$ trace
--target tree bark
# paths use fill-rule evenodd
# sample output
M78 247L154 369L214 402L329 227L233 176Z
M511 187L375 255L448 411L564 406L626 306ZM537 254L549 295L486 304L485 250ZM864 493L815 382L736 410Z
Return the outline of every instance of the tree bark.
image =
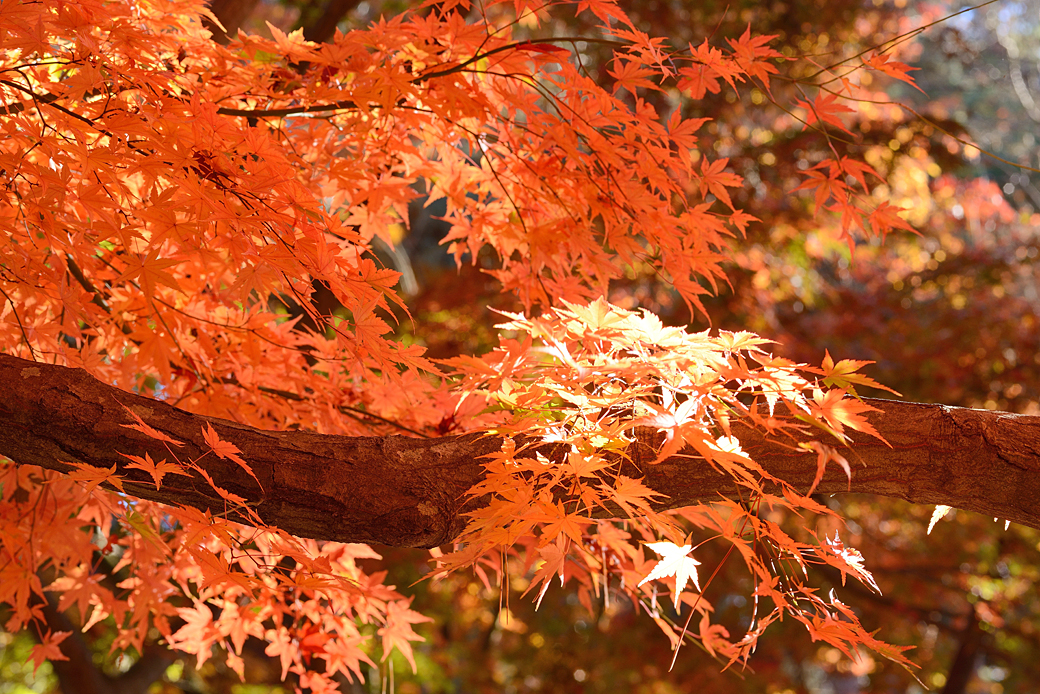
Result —
M214 41L226 45L231 39L236 36L240 25L252 14L259 0L212 0L209 4L210 10L224 28L218 26L206 20L207 27L213 34Z
M158 491L146 472L126 468L125 454L172 460L171 449L181 461L197 459L218 486L244 498L264 521L296 535L318 539L428 548L450 542L465 527L463 512L482 503L465 495L484 473L479 457L499 449L499 438L477 434L429 439L399 437L344 437L296 431L267 431L195 414L103 384L84 371L39 363L0 354L0 453L15 462L68 473L75 462L120 470L127 493L140 498L225 513L226 503L202 479L168 475ZM832 463L817 490L822 493L860 492L900 498L915 503L944 504L1040 529L1040 417L886 400L867 400L882 411L869 414L870 421L890 445L856 432L845 455L854 468L851 481ZM656 507L673 508L740 494L734 482L696 459L675 457L654 465L653 432L639 432L640 442L630 448L626 474L642 477L644 484L666 496ZM800 490L808 491L816 472L816 456L767 439L746 427L734 430L748 454L766 470ZM259 485L234 462L217 458L203 439L203 427L210 424L222 439L237 446L259 480ZM170 446L124 426L133 422L124 405L152 427L181 442L183 446Z
M973 608L969 608L966 625L959 639L959 646L948 673L946 682L940 694L965 694L975 674L978 657L982 644L984 633L979 625L977 616Z

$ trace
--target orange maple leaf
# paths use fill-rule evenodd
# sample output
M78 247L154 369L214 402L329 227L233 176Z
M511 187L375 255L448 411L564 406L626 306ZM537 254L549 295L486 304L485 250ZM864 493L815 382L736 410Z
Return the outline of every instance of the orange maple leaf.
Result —
M773 59L784 58L782 54L766 45L777 36L771 35L752 36L750 23L739 39L727 39L733 52L734 59L738 66L751 77L760 80L767 91L769 91L769 75L778 73L777 67L766 61Z
M71 479L85 483L87 492L92 492L96 487L102 484L108 484L122 492L123 491L121 476L116 472L117 468L115 464L110 468L102 468L83 463L68 463L77 469L67 473Z
M135 423L130 425L122 424L120 426L138 431L151 438L178 446L182 446L183 442L177 440L155 429L146 423L132 410L124 405L122 405L125 411L134 419Z
M119 453L133 462L126 465L127 468L138 469L142 470L151 475L155 484L157 491L160 487L162 478L167 474L174 474L186 476L190 476L178 463L170 463L163 459L157 463L152 460L149 453L146 452L144 458L138 456L121 453Z
M881 202L878 206L869 216L869 224L874 234L883 238L893 229L902 229L918 235L919 232L910 225L899 213L907 211L902 208L895 207L887 202Z
M383 661L389 656L392 649L397 648L405 657L411 666L414 674L416 667L411 642L418 641L426 641L423 637L414 632L410 625L433 621L432 619L409 609L412 599L404 600L393 601L387 604L386 626L378 630L383 642Z
M805 494L805 496L811 496L821 481L826 469L827 463L833 460L840 465L846 474L851 485L851 468L846 458L837 451L834 447L823 444L817 441L812 441L798 445L804 448L817 452L817 471L810 489Z
M33 663L34 671L34 675L44 661L55 661L70 660L60 651L59 644L73 632L67 631L52 632L48 630L46 634L41 638L41 643L34 645L30 653L30 659Z
M822 375L824 385L841 389L847 389L854 397L859 397L854 388L853 384L885 390L899 396L898 392L862 374L856 373L860 368L875 363L871 361L845 359L835 363L827 349L820 369L806 366L804 370Z
M739 187L743 180L735 174L724 172L729 162L729 158L722 158L711 162L706 159L702 160L700 175L698 179L701 185L706 188L729 208L735 209L726 187Z
M184 261L177 259L159 259L160 249L156 248L146 254L131 254L127 256L129 260L127 269L115 281L116 283L124 281L131 281L138 277L145 296L152 297L155 292L155 286L159 284L168 286L180 292L183 291L175 277L165 270L180 264Z
M647 67L634 60L629 60L618 57L614 59L613 67L608 68L608 72L616 81L613 88L614 93L624 88L635 95L639 88L656 90L660 91L660 87L646 78L658 72Z
M811 104L805 101L798 101L797 105L807 110L806 121L807 127L819 122L831 125L851 135L851 132L838 115L844 113L854 113L852 109L838 102L838 95L820 92Z
M912 86L923 94L924 92L911 76L907 73L920 69L892 59L892 55L879 53L873 53L868 57L863 59L863 63L869 67Z
M542 600L547 591L551 581L555 576L559 576L561 586L565 585L565 566L567 555L568 539L564 534L557 535L556 541L545 546L537 549L537 553L543 559L542 564L536 572L530 584L521 597L525 596L541 582L541 586L536 603L536 612Z
M608 26L612 19L627 25L631 26L631 22L623 11L619 8L614 0L578 0L577 4L576 13L580 13L585 10L589 10L599 19Z
M820 417L821 415L830 429L840 440L845 440L844 430L846 426L852 429L870 434L883 441L882 437L862 414L878 410L857 399L846 396L846 391L842 389L831 389L824 391L817 389L813 395Z
M219 458L231 460L237 464L245 471L260 485L258 478L254 473L250 465L243 460L239 455L240 451L233 443L220 439L218 434L211 425L207 424L203 431L204 439L211 449Z

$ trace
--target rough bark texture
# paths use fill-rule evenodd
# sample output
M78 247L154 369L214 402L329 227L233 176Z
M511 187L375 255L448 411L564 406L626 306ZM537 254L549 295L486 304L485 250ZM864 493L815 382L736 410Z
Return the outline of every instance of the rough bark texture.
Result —
M225 505L204 480L168 475L159 491L143 471L126 469L126 454L171 459L164 444L122 425L134 422L123 407L133 410L145 423L185 444L173 449L180 460L197 460L210 449L202 437L203 426L210 423L222 439L235 444L258 477L261 487L235 463L208 455L200 463L220 486L247 499L263 520L299 536L348 542L370 542L400 546L429 547L450 542L464 526L466 492L483 474L479 457L499 448L498 438L475 435L422 439L392 436L364 438L259 430L228 421L193 414L103 384L81 370L36 363L0 353L0 453L14 461L67 473L74 462L121 469L127 493L146 499L224 512ZM944 504L1040 528L1040 417L875 399L870 421L892 446L857 433L846 456L853 466L852 485L834 464L817 489L822 493L859 492L898 497L914 503ZM653 466L652 435L632 449L631 474L642 474L645 484L668 497L660 506L666 509L738 494L735 484L700 461L676 457ZM751 457L772 474L801 490L808 490L816 472L816 457L764 439L758 432L742 429L734 431Z

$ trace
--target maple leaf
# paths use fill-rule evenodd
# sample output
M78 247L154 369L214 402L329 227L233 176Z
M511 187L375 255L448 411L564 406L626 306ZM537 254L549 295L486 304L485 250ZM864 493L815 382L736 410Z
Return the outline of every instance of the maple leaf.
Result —
M804 101L798 101L797 105L807 110L806 121L807 127L819 122L829 124L851 135L851 132L838 115L842 113L854 113L852 109L838 102L838 95L821 92L811 104Z
M702 99L707 92L717 93L721 91L718 79L719 75L716 71L705 65L697 65L681 68L679 72L681 78L677 86L681 90L689 93L693 99Z
M675 576L675 586L673 592L673 606L678 610L679 596L691 579L696 589L700 592L698 577L696 567L701 563L689 556L692 549L691 545L678 546L671 542L664 541L653 543L647 543L647 546L662 557L651 572L639 583L637 588L650 581Z
M71 631L64 631L52 632L48 630L42 638L40 643L33 646L30 653L30 659L33 663L34 671L34 675L44 661L55 661L70 660L60 651L59 644L71 634Z
M138 469L145 471L152 477L157 490L160 488L162 478L167 474L174 474L190 476L178 463L170 463L163 459L156 464L152 459L147 451L144 458L138 456L120 453L133 462L126 465L127 468Z
M750 23L739 39L727 39L733 52L734 58L738 66L751 77L759 79L767 91L769 90L769 75L778 73L777 68L766 61L777 58L783 58L782 54L766 45L777 36L771 35L752 36Z
M840 201L846 199L849 187L841 177L839 172L833 168L825 175L820 169L825 166L822 163L804 174L808 178L792 191L815 189L815 206L817 211L823 209L828 201L832 199Z
M156 284L169 286L179 292L183 291L175 277L165 270L183 263L178 259L159 259L160 250L156 248L147 254L134 254L129 256L128 269L114 281L118 282L139 278L146 297L154 296Z
M657 73L656 71L645 66L634 60L627 60L619 57L614 59L614 67L609 68L608 72L616 81L613 88L614 93L624 88L635 95L639 88L661 90L658 86L646 78Z
M863 367L875 363L871 361L845 359L835 363L828 350L827 350L820 369L805 367L807 371L824 375L824 385L841 389L846 389L855 396L859 397L854 388L853 384L885 390L899 396L899 393L862 374L854 373Z
M268 656L278 656L282 670L281 677L285 680L297 652L297 646L288 630L284 628L279 628L266 631L264 637L268 642L264 652ZM208 625L200 618L201 626L199 630L201 633L195 639L209 635ZM208 647L205 652L207 658L211 655ZM186 622L190 614L181 616ZM200 651L199 658L202 662L202 652Z
M882 594L872 575L864 566L864 557L856 548L844 546L836 529L833 539L825 536L825 546L829 553L833 553L842 563L836 565L842 573L842 585L844 585L846 572L852 573L879 594ZM825 553L824 558L829 559Z
M649 488L639 480L619 474L614 485L602 484L611 499L621 507L629 517L634 518L640 515L647 516L653 513L649 503L654 497L660 497L664 495Z
M68 463L76 469L67 473L71 479L85 483L87 492L92 492L96 487L102 484L108 484L122 492L123 490L121 477L117 472L117 467L114 463L111 468L102 468L83 463Z
M411 642L418 641L426 641L423 637L417 634L412 630L411 625L421 623L434 621L432 619L409 609L412 599L398 601L387 603L386 626L378 630L383 642L383 661L388 658L392 649L396 648L403 654L410 665L414 674L416 667Z
M176 446L182 446L183 442L176 440L146 424L133 410L123 405L124 410L134 419L135 423L130 425L122 424L120 426L138 431L153 439L170 443Z
M59 611L64 611L74 604L82 615L88 614L91 603L94 603L94 614L101 613L101 618L107 617L107 612L101 608L100 602L104 600L107 592L99 583L100 578L82 568L71 572L57 578L47 587L47 591L60 594L58 605ZM91 625L97 621L93 616L85 622Z
M883 238L893 229L901 229L916 234L920 233L910 225L900 214L906 212L905 209L896 207L886 202L881 202L878 206L869 216L870 227L874 234Z
M874 53L863 59L864 64L869 67L912 86L923 94L925 93L909 74L910 71L919 70L920 68L911 67L901 62L893 60L890 54Z
M814 400L821 415L832 432L841 440L845 440L844 429L847 426L852 429L870 434L879 439L884 440L862 414L878 410L856 399L846 397L846 391L839 389L832 389L825 391L817 389L814 393Z
M679 111L677 110L672 112L668 122L668 128L669 136L676 145L683 149L693 149L699 139L694 134L706 123L711 119L705 118L682 118Z
M709 163L707 159L702 161L699 180L702 186L706 188L729 208L733 210L733 204L726 187L739 187L743 180L735 174L724 172L729 162L729 158L722 158Z
M315 53L311 47L306 45L303 35L304 33L302 28L287 34L269 22L266 22L267 29L271 34L280 52L296 61L300 59L307 59L315 57Z
M583 10L589 10L606 25L615 20L627 25L631 26L631 22L626 15L617 5L616 0L578 0L577 4L576 13L580 14Z
M542 586L536 602L536 612L543 598L547 591L552 579L558 575L562 587L566 581L564 572L567 555L568 538L561 534L556 537L556 541L545 546L537 549L537 553L543 559L542 564L537 571L530 584L521 597L525 596L541 582Z
M689 89L692 97L696 99L702 99L706 91L717 94L721 91L718 80L722 78L731 88L736 89L737 82L744 80L743 71L734 60L725 55L720 49L711 47L706 40L701 45L695 48L690 44L689 48L692 58L696 64L692 67L680 69L679 74L682 78L677 86L681 89Z
M839 464L846 474L851 485L851 468L846 458L839 453L834 447L823 444L817 441L812 441L798 445L817 452L817 471L810 489L806 492L805 496L811 496L819 484L825 472L827 463L833 461Z
M211 425L208 424L203 430L204 439L211 449L219 458L231 460L237 464L253 478L259 486L259 481L249 465L239 456L240 450L233 444L229 442L221 440L216 432Z
M198 662L199 666L204 664L211 654L211 646L220 636L220 632L216 627L210 607L204 603L196 602L193 607L177 607L177 613L183 623L179 629L169 637L171 643L181 645L186 652L198 654Z
M661 407L655 403L648 403L649 407L657 412L652 415L644 416L635 422L635 426L652 426L665 433L665 442L652 464L658 464L681 450L688 441L688 437L696 437L702 428L701 423L703 416L703 406L699 399L692 397L672 408Z
M883 180L882 176L869 164L846 157L842 157L839 163L841 171L852 176L861 186L866 191L870 192L866 182L865 174L870 174L879 180Z

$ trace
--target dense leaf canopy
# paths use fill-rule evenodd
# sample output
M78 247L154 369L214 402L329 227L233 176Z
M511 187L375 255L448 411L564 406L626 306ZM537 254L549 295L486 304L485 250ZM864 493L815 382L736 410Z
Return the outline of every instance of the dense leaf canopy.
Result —
M524 634L525 617L510 626L510 590L528 593L536 607L567 591L602 623L636 617L664 633L657 675L687 657L754 672L805 662L830 663L834 672L912 680L913 661L853 600L888 601L851 535L888 557L909 553L864 531L891 521L875 507L820 496L846 488L981 511L1028 524L1007 543L1036 541L1037 418L864 401L867 389L894 391L860 372L871 362L832 358L821 342L879 361L888 382L920 398L1036 412L1036 285L1037 216L1011 206L992 182L955 174L979 151L944 114L892 100L914 85L906 32L940 18L936 7L913 19L843 10L815 18L854 50L820 57L827 40L767 4L730 11L707 2L690 28L615 1L431 3L342 32L313 12L306 29L236 32L197 0L0 2L0 365L8 385L0 385L0 600L7 633L32 633L31 662L49 661L64 691L144 691L180 653L254 681L284 680L305 691L355 687L398 653L415 672L424 616L410 596L498 594L500 633ZM979 585L959 628L969 668L1003 600L1024 613L1039 607L1010 588ZM382 554L415 565L375 543L429 548L427 583L399 590L379 561ZM818 653L803 658L764 645L794 624ZM120 673L91 666L88 633L125 662ZM958 311L978 311L979 336L951 328ZM914 334L912 359L898 355L891 334ZM451 269L419 261L439 245ZM929 684L967 682L956 666ZM258 652L278 666L263 674Z

